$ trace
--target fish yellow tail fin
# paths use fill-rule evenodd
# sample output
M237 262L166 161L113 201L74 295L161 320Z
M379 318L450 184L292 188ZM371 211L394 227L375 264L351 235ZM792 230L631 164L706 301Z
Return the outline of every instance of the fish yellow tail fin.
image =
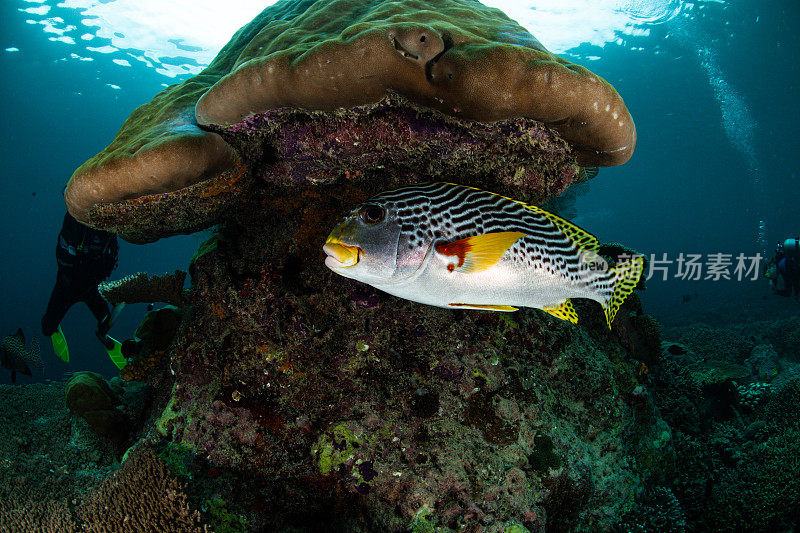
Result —
M63 333L61 326L59 325L57 329L50 337L54 351L57 357L67 364L69 361L69 351L66 339Z
M643 272L644 260L642 256L636 256L627 261L618 264L609 271L613 273L615 279L613 292L611 298L604 307L604 311L609 329L619 308L625 300L633 291L639 282Z

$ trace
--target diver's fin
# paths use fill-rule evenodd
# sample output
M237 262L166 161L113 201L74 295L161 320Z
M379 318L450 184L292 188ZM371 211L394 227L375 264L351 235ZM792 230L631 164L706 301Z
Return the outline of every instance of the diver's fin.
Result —
M120 371L127 365L127 359L122 353L121 346L122 348L122 343L113 338L109 336L105 338L112 342L112 347L106 349L107 352L111 360Z
M542 310L557 318L577 324L578 320L577 314L570 300L568 299L560 304L553 306L544 307Z
M448 243L436 244L436 252L446 256L454 256L458 258L458 263L447 266L449 271L455 270L465 273L472 273L482 271L494 266L511 246L526 234L519 232L498 232L479 235Z
M109 330L112 327L120 313L125 306L124 302L114 305L109 314L107 322Z
M69 363L69 352L67 343L60 324L57 329L50 337L54 351L57 357L66 363Z
M619 308L630 293L631 294L642 276L644 261L642 256L636 256L627 261L618 264L609 271L614 273L615 280L613 293L608 303L604 306L604 311L609 329L611 329L611 324Z
M513 312L518 310L518 308L512 306L502 305L477 304L477 305L470 304L456 303L451 303L447 305L455 308L468 309L485 310L496 311L509 312Z

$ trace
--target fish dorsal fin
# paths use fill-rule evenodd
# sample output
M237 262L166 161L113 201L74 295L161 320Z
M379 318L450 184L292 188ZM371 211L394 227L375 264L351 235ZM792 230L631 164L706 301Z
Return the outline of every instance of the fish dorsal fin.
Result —
M518 310L518 308L512 306L504 305L474 304L453 303L447 305L451 307L465 309L488 310L492 311L513 312Z
M539 207L525 204L522 204L529 210L546 218L564 232L567 236L579 249L594 252L598 252L600 248L600 244L596 237L572 223L562 218Z
M449 271L456 271L464 273L471 273L483 271L495 265L510 247L525 234L520 232L496 232L471 237L448 243L441 243L436 245L436 251L444 256L456 257L457 261L449 263L447 267Z
M568 299L561 304L542 308L542 310L560 319L568 321L574 324L577 324L578 318L577 314L570 300Z
M446 182L447 184L482 192L508 200L517 204L538 215L543 217L555 225L566 234L571 241L576 244L579 249L596 252L600 250L600 244L596 237L572 223L562 218L539 207L495 193L469 186Z

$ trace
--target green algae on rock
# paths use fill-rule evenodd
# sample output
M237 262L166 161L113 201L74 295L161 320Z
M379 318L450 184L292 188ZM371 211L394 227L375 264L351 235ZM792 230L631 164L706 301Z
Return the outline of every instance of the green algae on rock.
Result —
M635 145L635 126L624 104L612 86L584 68L550 54L534 37L499 11L469 0L315 2L297 0L277 2L236 33L208 68L194 78L167 88L131 114L112 144L76 170L64 194L69 211L81 221L116 232L133 242L147 242L170 234L191 232L208 227L236 205L256 174L272 182L289 175L305 184L314 183L313 176L302 175L310 166L319 175L324 169L328 183L353 175L374 181L385 169L382 162L402 160L402 151L389 149L395 145L415 156L404 166L421 169L412 174L394 177L400 183L441 178L467 170L464 180L483 179L471 185L487 186L497 181L538 191L538 200L559 194L571 183L583 178L579 166L621 164L629 158ZM409 123L421 126L386 143L366 143L373 131L356 131L364 110L348 115L346 111L387 101L400 106L385 131L408 129ZM260 124L276 136L260 145L282 146L296 157L281 160L282 153L244 148L231 135L247 139L251 127L241 120L271 112ZM483 145L461 148L463 130L483 129ZM299 125L317 120L318 139L306 139ZM295 137L276 137L284 126L294 126ZM453 135L437 145L436 140L453 127ZM314 115L278 113L281 108ZM330 128L330 122L344 118L345 124ZM349 147L351 156L335 161Z

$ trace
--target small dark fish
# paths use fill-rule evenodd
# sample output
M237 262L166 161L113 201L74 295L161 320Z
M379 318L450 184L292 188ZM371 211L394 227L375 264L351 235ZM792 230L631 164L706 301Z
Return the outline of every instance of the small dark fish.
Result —
M10 371L12 383L15 383L17 372L28 376L32 375L31 366L35 368L40 372L43 370L43 364L40 357L40 346L37 338L32 339L30 350L26 350L26 343L24 334L20 327L15 334L6 336L0 343L0 363L2 367Z

